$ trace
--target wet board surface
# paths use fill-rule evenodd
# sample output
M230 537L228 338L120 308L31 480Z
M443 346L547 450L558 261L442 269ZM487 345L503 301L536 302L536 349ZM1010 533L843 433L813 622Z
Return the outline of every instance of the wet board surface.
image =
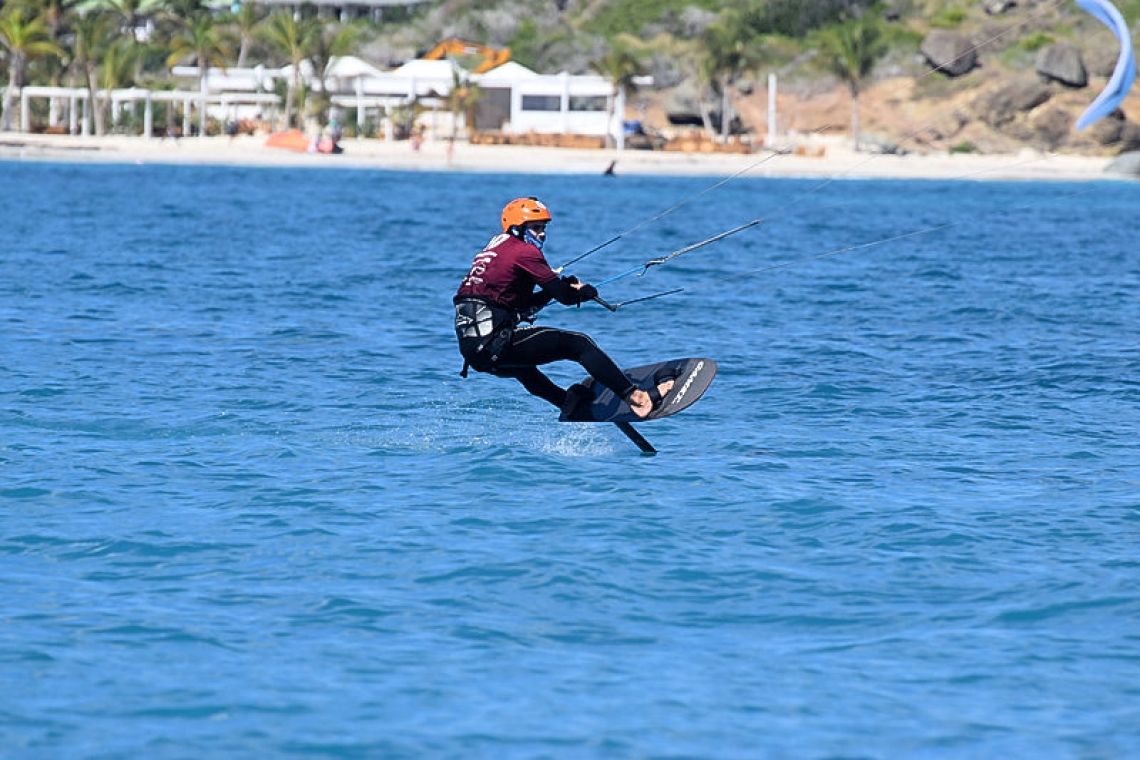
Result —
M589 408L591 420L569 419L564 414L559 417L560 421L629 422L641 422L668 417L689 407L701 397L716 376L717 366L713 360L705 358L683 358L651 364L624 370L625 375L640 388L647 388L666 379L674 379L674 386L663 398L661 403L645 418L637 416L624 401L592 378L588 378L581 383L595 393Z

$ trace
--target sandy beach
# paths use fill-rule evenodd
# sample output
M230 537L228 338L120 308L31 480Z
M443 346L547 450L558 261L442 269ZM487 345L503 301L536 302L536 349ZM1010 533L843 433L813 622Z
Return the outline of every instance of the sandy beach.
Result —
M746 171L749 176L993 180L1095 180L1115 178L1105 172L1111 158L1061 155L1028 150L1013 155L927 154L884 155L854 152L839 141L815 144L809 151L759 152L748 154L687 153L639 150L587 150L563 148L471 145L465 142L428 141L415 151L409 142L389 142L373 139L346 139L341 154L301 153L265 146L265 136L251 136L166 139L118 136L72 136L4 133L0 135L0 159L38 161L195 164L507 173L600 174L613 162L616 175L704 175L727 176Z

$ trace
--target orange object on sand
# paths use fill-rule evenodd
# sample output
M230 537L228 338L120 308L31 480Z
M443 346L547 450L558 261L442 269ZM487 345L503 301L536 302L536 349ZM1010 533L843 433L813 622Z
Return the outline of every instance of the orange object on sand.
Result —
M307 152L311 143L299 129L291 129L286 131L271 134L266 141L266 146L302 152Z

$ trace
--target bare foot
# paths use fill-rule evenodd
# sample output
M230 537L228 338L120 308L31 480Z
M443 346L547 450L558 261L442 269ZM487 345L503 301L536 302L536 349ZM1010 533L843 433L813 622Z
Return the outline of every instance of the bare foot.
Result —
M627 402L634 414L643 419L651 413L653 406L649 393L644 390L636 389L627 397ZM657 385L657 390L662 398L674 387L674 380L667 379Z

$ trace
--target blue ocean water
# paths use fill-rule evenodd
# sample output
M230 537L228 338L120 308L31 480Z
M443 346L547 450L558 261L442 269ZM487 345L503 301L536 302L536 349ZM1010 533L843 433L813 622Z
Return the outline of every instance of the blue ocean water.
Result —
M0 207L0 756L7 758L502 758L1126 758L1140 756L1140 263L1137 184L736 179L705 194L714 179L0 163L5 202ZM616 303L679 287L683 292L617 309L550 307L542 320L588 333L624 365L684 356L714 357L721 372L703 400L679 416L639 426L661 454L645 458L612 426L556 423L556 413L506 379L458 376L450 297L508 198L539 195L554 209L547 255L556 266L684 200L683 206L577 263L572 272L595 283L752 219L765 220L749 230L601 288ZM582 377L577 366L555 364L550 374L567 384Z

